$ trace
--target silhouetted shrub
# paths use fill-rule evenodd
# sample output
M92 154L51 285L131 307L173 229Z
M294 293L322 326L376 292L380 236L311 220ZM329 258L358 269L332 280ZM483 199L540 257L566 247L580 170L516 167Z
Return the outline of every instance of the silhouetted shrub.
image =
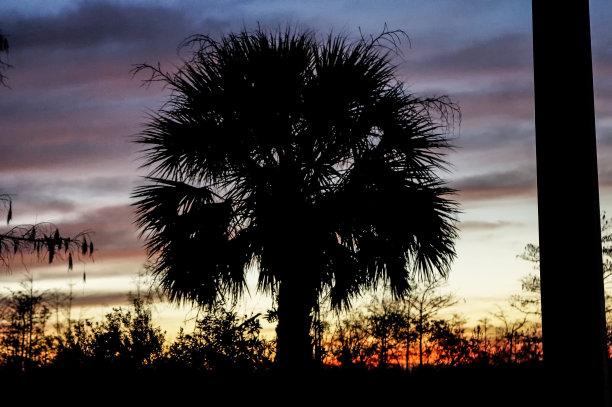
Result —
M114 308L112 312L107 314L104 321L95 324L88 321L77 321L71 325L65 339L58 349L53 364L59 367L70 367L74 368L90 366L105 367L137 368L151 367L163 354L164 334L160 328L152 326L151 310L142 298L133 298L133 309Z
M251 371L264 370L271 366L274 354L274 343L261 338L260 333L262 328L259 319L259 314L248 317L238 318L236 313L221 306L217 305L208 308L204 316L197 321L195 331L191 334L187 334L181 329L177 338L170 347L167 356L167 361L170 365L208 371L224 371L230 369L234 369Z

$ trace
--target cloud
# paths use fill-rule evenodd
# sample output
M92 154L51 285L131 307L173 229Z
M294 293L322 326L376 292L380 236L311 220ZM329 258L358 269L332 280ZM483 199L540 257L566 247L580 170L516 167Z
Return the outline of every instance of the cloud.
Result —
M600 187L608 187L612 186L612 163L608 160L599 160L598 165L598 178ZM610 149L607 149L608 157L610 154Z
M75 295L72 304L75 307L91 307L108 306L129 305L128 291L124 292L105 292L91 293L84 295Z
M34 200L39 200L48 195L51 190L54 196L64 196L68 201L72 198L77 198L79 194L86 195L89 199L93 199L114 195L119 191L129 190L133 185L134 180L126 176L122 173L108 175L99 173L91 177L87 172L74 174L71 178L63 178L52 173L50 174L41 173L34 175L26 173L21 173L14 177L10 178L4 178L0 183L0 189L13 193L17 192L20 203L30 203Z
M532 46L531 37L525 33L513 33L486 39L478 42L465 44L457 44L454 49L444 49L443 52L433 54L416 62L413 66L420 69L438 73L442 72L456 75L468 71L472 74L494 71L509 71L523 69L532 65Z
M100 208L127 205L133 184L137 180L128 173L111 176L93 176L74 174L68 176L52 173L31 174L20 174L12 178L2 175L0 186L0 192L10 194L13 201L13 208L14 224L47 221L61 225L83 217L83 224L87 223L87 217L91 215L91 211L100 211Z
M81 2L78 6L59 14L32 16L15 15L6 21L2 28L9 36L11 47L10 59L13 66L9 78L11 90L4 91L0 103L0 149L3 153L0 171L13 172L28 169L85 167L96 163L114 161L130 162L130 153L136 150L128 144L129 137L138 132L146 110L156 108L161 104L163 92L160 88L142 89L139 78L132 79L130 72L134 64L161 61L171 69L178 60L176 47L186 36L196 33L221 31L226 23L209 18L196 19L185 9L139 5L122 5L99 2Z
M220 30L228 24L212 19L206 19L201 23L185 8L153 6L143 4L123 5L100 1L86 2L79 2L77 7L66 9L63 13L34 16L18 16L6 21L4 30L9 34L14 48L33 49L42 49L53 52L61 50L93 50L112 52L113 49L132 48L137 45L150 49L160 43L167 44L172 40L175 47L182 38L177 38L182 32L186 36L194 33L195 29Z
M135 254L135 249L141 256L144 252L139 248L143 245L138 241L136 228L133 223L134 219L134 208L129 205L118 205L99 208L94 210L81 212L81 216L72 222L67 222L62 224L62 228L68 233L77 233L83 230L89 230L93 231L92 237L96 250L102 252L108 252L103 256L116 257L129 257Z
M78 140L69 140L46 143L51 140L38 139L34 137L30 140L23 143L16 143L9 141L0 140L0 150L7 156L0 165L0 172L4 176L19 172L47 171L56 173L58 177L64 175L67 179L72 175L79 175L85 173L95 173L106 169L116 172L119 166L126 171L134 172L135 166L131 161L135 158L130 150L136 150L125 140L121 140L120 136L109 136L110 140L103 140L103 132L98 138L94 135Z
M459 179L454 183L454 187L461 189L504 188L510 188L530 186L535 185L536 179L535 173L522 169L515 169L515 170L487 173L464 177Z
M453 98L459 105L468 124L485 122L489 126L502 123L507 127L517 124L521 126L526 122L533 126L534 120L534 94L531 80L523 78L524 80L519 79L518 82L509 82L498 84L493 84L486 89L468 89L453 93Z
M512 170L480 174L459 178L451 182L450 186L458 191L457 194L460 200L485 200L531 195L535 193L536 185L536 176L535 171L531 171L524 169L516 169Z
M460 222L458 225L461 231L488 231L511 227L520 226L522 225L516 222L502 221L491 222L487 221L466 221L464 222Z
M41 214L29 217L23 216L21 204L17 200L13 205L13 211L20 216L15 216L14 222L2 228L2 231L20 224L46 223L51 221L52 225L51 233L57 227L63 236L74 236L83 232L89 233L95 249L95 258L103 260L145 258L143 243L138 238L138 231L134 223L134 208L127 203L100 207L80 207L76 204L71 205L65 204L69 209L64 212L65 217ZM65 206L58 205L62 211ZM43 208L46 203L42 203Z

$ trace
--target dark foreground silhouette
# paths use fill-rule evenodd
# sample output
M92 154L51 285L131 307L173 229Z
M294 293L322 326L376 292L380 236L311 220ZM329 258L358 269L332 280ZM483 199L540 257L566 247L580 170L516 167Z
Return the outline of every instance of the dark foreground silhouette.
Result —
M124 403L132 401L146 402L173 401L177 403L196 399L201 406L211 404L213 400L220 399L219 403L247 402L251 405L262 405L276 402L282 405L296 405L297 401L318 405L378 405L398 401L408 405L420 404L438 406L448 405L493 406L500 405L533 406L541 405L542 397L535 384L542 381L542 369L540 365L523 366L497 366L479 367L427 368L409 373L401 370L349 370L334 368L289 377L272 371L260 373L249 373L238 371L219 373L196 372L189 370L174 370L137 371L111 369L70 371L51 368L28 373L0 374L0 382L4 388L20 394L27 394L29 400L38 398L43 400L53 394L86 403L90 401Z
M420 325L428 328L423 337L424 366L407 371L393 361L394 349L387 349L389 357L384 366L378 353L382 342L370 337L371 348L363 353L335 351L345 349L348 342L321 341L329 360L317 368L280 373L273 361L274 344L259 337L260 326L258 316L239 318L234 312L221 308L212 309L198 322L197 331L189 334L181 332L171 344L164 345L163 332L152 325L150 309L144 300L135 298L130 309L115 308L102 322L75 321L64 337L41 336L40 326L45 312L36 293L30 296L14 294L15 305L32 305L19 308L31 316L32 325L20 325L21 318L13 318L12 330L5 330L1 350L5 356L0 367L0 387L31 402L47 401L50 396L70 401L108 403L186 403L194 399L205 406L215 400L229 403L295 405L299 402L318 405L380 405L397 401L403 404L448 405L487 405L538 406L544 401L541 355L533 336L514 331L510 341L508 335L483 341L479 335L467 335L442 320L423 321ZM373 322L394 321L399 314L397 309L386 304L381 315L373 311L360 328L362 336L372 331ZM384 335L386 345L398 346L391 332ZM42 351L42 344L54 342L62 345ZM370 363L362 363L364 353L371 355ZM362 348L366 342L354 343L354 348ZM356 332L355 320L350 326Z

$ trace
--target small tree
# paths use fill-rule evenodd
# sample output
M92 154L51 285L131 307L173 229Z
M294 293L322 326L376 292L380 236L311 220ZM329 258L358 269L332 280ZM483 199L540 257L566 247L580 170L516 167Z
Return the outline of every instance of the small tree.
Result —
M52 362L53 366L64 369L78 369L87 367L92 364L92 348L93 338L92 327L93 325L90 320L81 319L74 321L69 321L67 329L57 342L56 354Z
M407 351L414 337L414 334L411 329L412 318L410 305L413 298L412 294L407 302L401 301L394 301L386 299L378 300L374 299L368 307L368 312L367 319L368 327L367 332L372 340L373 349L377 357L377 363L379 368L387 368L393 360L396 366L400 366L402 358L410 356ZM409 361L406 358L406 367Z
M49 319L50 313L43 294L34 289L33 280L31 276L21 284L21 289L12 292L1 300L3 310L2 315L0 338L0 343L3 353L2 358L7 367L12 367L24 371L28 370L32 367L44 364L49 356L49 348L46 333L46 323Z
M427 283L416 291L413 295L413 301L411 304L413 312L416 330L418 338L418 344L419 366L422 367L424 363L424 349L426 337L431 330L431 324L439 312L456 304L458 301L452 293L443 294L439 294L438 290L444 286L445 282L442 280L434 280Z
M490 317L485 317L478 320L478 325L473 330L470 340L470 344L473 361L477 363L488 364L490 363L490 353L491 347L489 337L491 328Z
M361 312L357 311L353 311L348 317L338 321L332 336L331 352L343 368L351 368L355 367L364 368L369 364L374 351L372 347L370 341L367 317Z
M241 318L232 310L228 310L219 303L204 310L204 316L196 321L196 329L193 334L185 334L182 328L174 343L170 347L168 354L169 362L175 365L192 368L197 370L218 372L231 370L246 371L264 370L270 367L274 356L274 345L260 336L261 326L259 319L260 315L245 316Z
M523 335L523 330L528 324L528 315L523 315L518 318L511 318L504 310L500 308L498 312L491 314L502 324L497 327L497 339L495 357L499 363L513 363L516 359L516 353L517 345Z
M135 368L150 367L155 360L161 356L163 350L164 334L159 328L153 327L151 317L151 311L141 298L132 298L132 309L114 308L112 312L107 314L104 321L93 326L93 334L91 346L91 350L94 362L105 365Z
M465 321L460 315L454 314L450 320L441 319L432 321L430 325L429 345L432 351L436 356L434 363L438 365L456 366L470 364L473 360L473 352L469 341L465 336L465 331L464 327Z
M107 313L103 321L94 323L88 320L79 320L72 322L64 338L60 343L53 364L58 367L75 369L84 367L107 368L136 369L150 368L163 356L165 335L160 328L153 326L150 306L144 298L136 296L131 298L132 306L126 309L121 307L113 308L112 312Z

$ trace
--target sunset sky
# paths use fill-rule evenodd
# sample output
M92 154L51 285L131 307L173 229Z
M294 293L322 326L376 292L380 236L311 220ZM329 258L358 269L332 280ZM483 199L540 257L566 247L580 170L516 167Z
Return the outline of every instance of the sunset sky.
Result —
M9 88L0 88L0 192L13 195L14 224L50 221L68 235L86 229L94 229L95 262L77 263L71 273L64 262L51 266L27 262L39 289L73 287L83 317L98 318L112 306L125 303L126 293L136 289L136 276L146 259L133 224L130 194L145 173L139 169L139 154L130 139L140 131L148 110L158 109L168 94L158 86L142 87L142 77L129 74L135 64L160 62L167 71L181 63L177 47L184 38L195 33L217 35L259 25L272 28L289 23L316 30L321 36L333 32L355 36L381 33L384 28L404 30L410 39L402 44L403 59L398 59L398 76L419 96L447 95L461 106L462 120L453 137L454 151L448 153L450 172L442 175L459 191L460 215L458 253L447 287L465 301L458 310L475 320L504 305L508 296L520 292L519 278L532 270L532 265L517 257L527 243L537 243L537 223L531 22L531 1L456 0L298 1L272 0L137 1L3 0L0 4L0 31L8 37L10 48L8 62L14 67L6 72ZM601 208L612 212L612 10L608 1L590 1ZM172 334L187 310L159 304L159 320ZM264 311L272 302L252 293L240 310L248 313ZM19 260L14 262L12 274L0 273L0 287L11 287L24 276ZM559 86L572 86L572 78L559 78ZM577 237L559 236L566 242ZM83 270L87 273L87 283L82 282ZM559 121L568 112L559 112Z

